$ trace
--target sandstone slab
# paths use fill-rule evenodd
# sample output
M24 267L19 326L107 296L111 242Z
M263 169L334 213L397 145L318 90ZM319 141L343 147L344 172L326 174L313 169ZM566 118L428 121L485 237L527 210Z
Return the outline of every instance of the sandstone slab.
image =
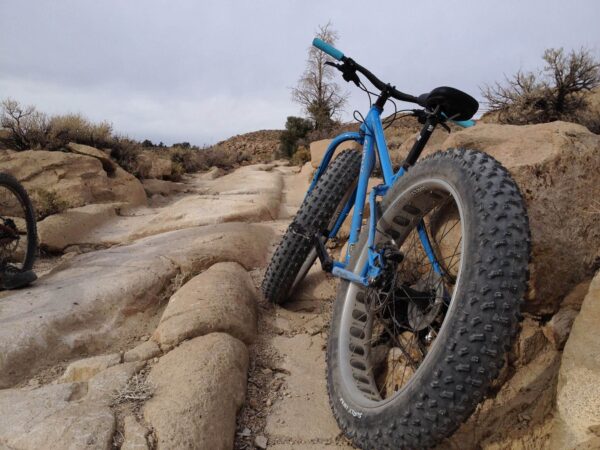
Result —
M117 340L152 333L156 324L153 318L171 281L179 273L196 274L216 263L224 261L236 261L248 270L265 265L267 253L274 234L268 226L230 223L217 226L200 227L176 231L140 240L133 244L85 254L73 257L65 267L40 279L34 286L25 290L11 292L2 298L0 309L0 387L8 387L23 377L31 374L41 366L66 358L83 350L90 354L105 352Z
M156 388L153 398L144 405L144 418L153 427L156 437L158 450L175 448L180 449L201 449L228 450L232 448L234 439L236 415L245 398L248 357L247 349L243 343L227 334L213 333L183 343L160 359L150 372L148 379Z
M115 418L110 408L104 405L91 402L79 401L83 387L81 383L66 383L68 384L49 385L35 390L9 389L0 391L0 410L11 414L0 414L0 447L4 448L29 450L46 449L60 449L77 450L82 448L104 450L110 450L115 427Z
M257 320L257 295L251 276L237 263L219 263L193 278L182 287L171 297L152 338L162 345L176 345L181 341L214 332L225 332L247 343L253 342L256 334Z

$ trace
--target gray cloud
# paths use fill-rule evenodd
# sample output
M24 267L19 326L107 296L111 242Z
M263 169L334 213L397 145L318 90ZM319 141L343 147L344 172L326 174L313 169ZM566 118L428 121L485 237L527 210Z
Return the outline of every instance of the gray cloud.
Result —
M317 25L331 19L339 32L341 49L402 90L417 94L439 85L453 85L478 96L478 86L502 78L502 74L540 66L540 55L546 47L577 47L585 45L598 50L600 3L594 0L567 1L481 1L379 2L337 1L319 2L297 1L270 1L64 0L19 0L0 4L0 97L10 96L51 113L80 112L95 120L110 120L117 130L132 136L168 142L187 140L200 144L213 142L231 135L262 128L282 128L287 115L301 113L290 100L289 90L303 70L307 50ZM368 106L363 94L353 89L346 117L356 108Z

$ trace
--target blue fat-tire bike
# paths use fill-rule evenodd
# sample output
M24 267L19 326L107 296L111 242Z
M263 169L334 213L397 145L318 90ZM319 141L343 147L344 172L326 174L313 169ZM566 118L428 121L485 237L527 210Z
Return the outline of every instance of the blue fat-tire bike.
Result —
M327 382L331 408L342 431L357 447L374 449L431 448L453 433L472 413L501 368L519 325L519 306L527 288L530 247L528 219L520 191L505 168L485 153L460 148L437 152L415 164L435 127L451 121L467 127L478 108L476 99L451 87L441 87L417 97L402 93L330 45L316 38L312 44L341 63L326 62L341 71L344 79L368 91L357 74L362 74L380 93L357 132L342 133L331 142L294 220L289 226L266 271L262 287L265 297L276 304L285 301L318 257L324 270L341 279L332 314L327 350ZM422 109L409 110L424 126L399 170L394 172L385 139L381 117L385 104L392 99L418 104ZM353 208L347 251L337 262L329 255L325 242L334 237ZM363 216L369 181L377 157L384 181L368 193L369 216L363 228ZM355 150L344 150L332 161L336 148L348 140L362 144L362 154Z

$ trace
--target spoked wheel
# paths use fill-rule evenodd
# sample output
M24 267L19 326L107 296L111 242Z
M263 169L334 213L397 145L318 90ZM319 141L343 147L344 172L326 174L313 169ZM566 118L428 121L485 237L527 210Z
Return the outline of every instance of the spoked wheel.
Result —
M436 154L416 165L392 187L381 203L381 215L377 225L376 244L400 253L403 258L395 264L388 260L387 269L376 285L368 288L352 283L341 283L333 313L328 348L328 388L333 411L342 430L361 448L426 448L434 446L454 431L471 413L484 396L488 385L497 376L518 325L519 303L526 289L529 239L527 218L520 194L509 175L495 160L479 152L455 150ZM357 271L368 258L364 235L351 258L349 269Z
M358 390L378 401L390 399L410 381L434 345L446 318L460 273L462 258L462 229L458 206L451 194L444 192L445 199L440 199L440 204L422 218L421 233L426 232L432 245L438 266L434 267L422 244L417 227L413 228L400 248L403 260L387 274L382 286L364 289L356 293L358 304L352 307L354 318L363 324L362 328L345 328L343 338L353 349L350 353L350 358L356 364L361 361L373 376L367 383L360 379L355 380ZM361 349L370 349L361 355Z
M37 244L35 214L29 198L25 190L15 178L7 174L0 174L0 271L23 271L30 270L33 266L36 254Z

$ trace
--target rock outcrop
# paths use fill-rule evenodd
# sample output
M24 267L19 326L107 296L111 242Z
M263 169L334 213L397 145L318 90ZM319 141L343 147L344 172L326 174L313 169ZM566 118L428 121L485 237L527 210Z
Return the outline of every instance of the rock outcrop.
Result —
M119 167L114 167L114 172L110 175L106 172L100 159L93 156L55 151L30 150L21 152L0 151L0 164L3 170L10 173L20 180L33 199L36 209L41 210L45 209L45 205L39 204L49 194L66 207L77 207L92 203L99 203L120 202L132 205L141 205L146 204L146 195L142 185L139 180Z
M581 307L581 311L575 321L562 355L558 381L556 403L556 413L549 445L551 450L582 448L600 448L600 337L597 332L600 321L600 271L590 285L589 290Z
M511 172L526 200L532 237L532 261L529 300L525 309L537 313L553 313L558 310L561 299L576 285L591 274L600 248L600 229L597 225L600 194L598 175L600 168L600 136L589 132L584 126L563 122L554 122L545 124L522 126L483 124L453 134L442 144L442 148L461 147L483 150L498 160Z
M62 267L31 288L14 293L2 302L3 325L0 329L0 387L8 387L45 365L68 357L84 350L91 353L101 352L115 340L152 332L156 323L150 319L156 312L173 279L179 274L196 274L220 261L236 261L248 270L266 265L266 252L274 235L270 228L258 225L229 223L217 226L200 227L166 233L140 240L133 244L85 254L72 258Z

